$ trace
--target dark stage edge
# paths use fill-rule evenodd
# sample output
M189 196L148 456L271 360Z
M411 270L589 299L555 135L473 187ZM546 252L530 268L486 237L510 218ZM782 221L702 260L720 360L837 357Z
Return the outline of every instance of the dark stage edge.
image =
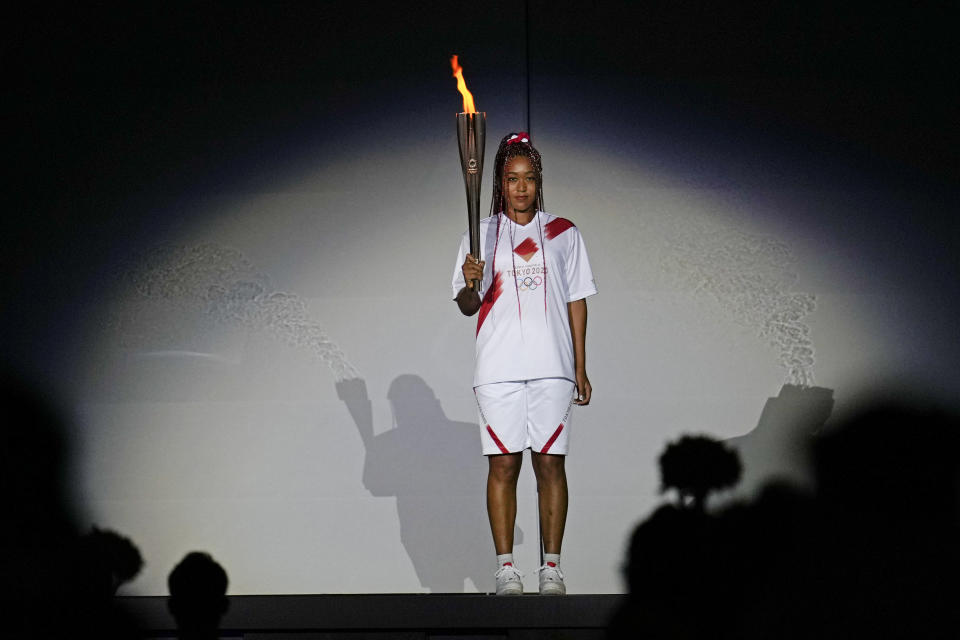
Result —
M407 638L411 639L474 638L548 638L603 639L608 620L626 596L613 594L550 596L529 595L502 597L483 594L337 594L333 595L289 595L231 596L229 609L222 625L222 637L255 639ZM148 638L175 637L175 626L167 608L167 598L159 596L145 597L119 597L121 606L137 617Z

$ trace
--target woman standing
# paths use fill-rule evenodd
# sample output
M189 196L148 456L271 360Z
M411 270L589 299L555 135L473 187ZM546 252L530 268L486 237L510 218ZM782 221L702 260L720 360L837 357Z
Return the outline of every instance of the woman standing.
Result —
M474 388L478 405L484 453L488 458L487 508L497 556L496 591L498 595L522 594L523 585L512 556L517 503L516 490L524 449L530 448L537 483L545 563L538 569L540 594L563 595L566 591L559 563L568 499L565 465L573 405L589 405L592 389L586 373L585 344L587 317L586 297L597 292L583 240L574 223L543 211L542 159L525 132L507 134L500 143L495 162L491 216L480 222L481 259L471 257L467 232L462 239L453 279L454 298L464 316L478 315ZM472 280L482 281L483 299L472 287Z

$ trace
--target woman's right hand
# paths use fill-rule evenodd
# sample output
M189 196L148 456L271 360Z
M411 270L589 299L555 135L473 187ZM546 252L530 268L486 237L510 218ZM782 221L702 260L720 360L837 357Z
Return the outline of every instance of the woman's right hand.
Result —
M483 277L485 261L478 260L468 253L461 268L467 287L473 289L473 280L478 280L482 281Z

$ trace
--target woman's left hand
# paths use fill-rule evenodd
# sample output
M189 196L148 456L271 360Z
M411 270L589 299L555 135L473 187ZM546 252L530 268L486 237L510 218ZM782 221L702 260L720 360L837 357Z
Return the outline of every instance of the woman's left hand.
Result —
M576 375L576 388L577 396L574 400L574 404L585 406L589 404L592 393L592 387L585 372L578 372Z

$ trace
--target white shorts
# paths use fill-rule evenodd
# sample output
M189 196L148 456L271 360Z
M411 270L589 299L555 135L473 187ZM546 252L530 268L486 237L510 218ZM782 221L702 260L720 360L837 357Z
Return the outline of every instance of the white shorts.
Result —
M480 424L482 431L483 455L491 455L518 452L530 447L535 452L562 455L567 455L575 385L572 381L562 378L544 378L531 380L486 384L474 388L478 406Z

